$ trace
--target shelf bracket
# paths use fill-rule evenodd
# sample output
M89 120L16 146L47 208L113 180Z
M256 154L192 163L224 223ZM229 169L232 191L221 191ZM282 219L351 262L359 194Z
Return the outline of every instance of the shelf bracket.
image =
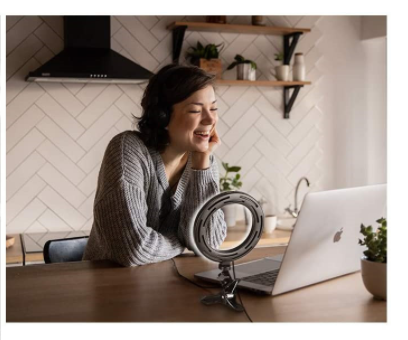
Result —
M284 36L284 65L290 65L290 62L297 44L300 37L303 33L301 32L295 32L297 33L293 33L285 35ZM291 43L290 41L291 37L292 39Z
M173 63L178 64L179 64L179 59L184 38L185 34L185 32L188 26L186 25L184 26L179 26L173 29Z
M289 119L289 114L296 99L301 87L303 87L303 85L296 85L292 86L285 86L284 89L284 119ZM289 90L293 88L294 90L292 94L289 99Z

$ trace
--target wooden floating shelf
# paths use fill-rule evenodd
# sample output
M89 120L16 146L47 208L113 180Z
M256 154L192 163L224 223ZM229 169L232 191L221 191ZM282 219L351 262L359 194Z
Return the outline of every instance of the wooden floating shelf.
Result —
M273 35L285 35L295 33L307 33L311 31L310 29L296 28L285 27L265 26L246 25L228 24L221 24L201 22L174 22L166 27L169 31L179 27L183 27L187 26L187 30L202 31L219 32L242 33L264 34Z
M294 86L298 86L309 85L312 83L309 81L278 81L260 80L256 81L242 80L233 80L217 79L215 83L217 84L215 85L234 86L268 86L277 87Z
M243 25L227 24L221 24L202 22L173 22L166 27L173 32L173 63L178 64L186 30L214 32L225 32L255 34L276 35L282 36L283 40L284 54L283 64L289 65L293 54L299 40L300 36L311 31L311 29L268 26ZM288 120L290 112L300 90L305 85L309 85L312 83L308 81L301 82L297 81L278 81L260 80L256 81L228 80L221 79L214 82L218 85L235 86L259 86L282 87L284 98L284 118Z

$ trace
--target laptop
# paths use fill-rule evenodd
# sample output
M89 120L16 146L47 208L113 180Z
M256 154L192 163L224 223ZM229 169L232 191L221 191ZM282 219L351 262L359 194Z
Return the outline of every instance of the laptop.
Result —
M386 184L327 191L308 193L305 197L288 245L283 255L268 257L235 266L236 279L240 279L238 287L262 294L277 295L351 273L360 270L360 259L363 255L364 248L358 244L358 239L362 237L360 230L360 224L377 226L376 220L386 215ZM218 276L220 270L217 269L196 274L197 278L212 282L219 282Z

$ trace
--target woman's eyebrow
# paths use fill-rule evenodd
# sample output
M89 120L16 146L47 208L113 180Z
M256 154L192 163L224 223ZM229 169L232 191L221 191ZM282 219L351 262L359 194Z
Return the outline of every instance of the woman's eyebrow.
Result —
M193 102L191 103L186 104L189 105L199 105L203 106L204 104L203 103ZM211 103L213 104L217 102L218 101L216 100Z

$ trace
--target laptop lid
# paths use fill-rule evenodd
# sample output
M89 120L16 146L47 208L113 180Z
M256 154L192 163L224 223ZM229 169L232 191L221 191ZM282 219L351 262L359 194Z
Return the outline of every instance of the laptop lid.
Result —
M377 226L376 220L386 215L386 184L377 185L318 192L310 193L306 195L293 232L282 262L276 282L273 288L272 295L276 295L336 277L360 270L360 259L363 254L364 248L358 244L358 239L362 237L360 233L360 224Z

